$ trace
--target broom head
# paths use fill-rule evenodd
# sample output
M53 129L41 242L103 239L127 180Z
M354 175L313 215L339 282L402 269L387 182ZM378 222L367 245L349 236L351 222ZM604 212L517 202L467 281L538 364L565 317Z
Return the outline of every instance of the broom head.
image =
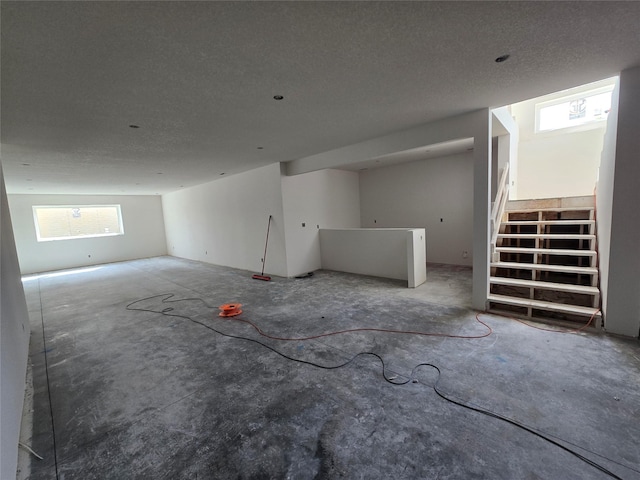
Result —
M269 276L257 274L255 274L251 276L253 277L251 278L264 281L271 281L271 277Z

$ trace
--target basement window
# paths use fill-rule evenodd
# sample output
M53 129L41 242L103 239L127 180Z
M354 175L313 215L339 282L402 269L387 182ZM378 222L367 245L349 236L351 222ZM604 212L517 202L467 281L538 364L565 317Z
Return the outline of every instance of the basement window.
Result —
M611 109L611 98L614 85L607 86L537 104L535 108L536 122L536 133L552 131L561 129L574 128L578 130L596 128L606 120Z
M33 206L34 218L38 242L47 241L122 235L124 234L120 205L79 205L67 206L57 205L53 206Z

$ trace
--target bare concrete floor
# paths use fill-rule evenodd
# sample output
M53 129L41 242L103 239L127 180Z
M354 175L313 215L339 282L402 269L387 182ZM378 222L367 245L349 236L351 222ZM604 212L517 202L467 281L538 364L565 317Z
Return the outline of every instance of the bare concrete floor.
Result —
M367 327L475 336L488 333L470 308L470 269L429 265L428 283L412 291L397 281L322 271L307 279L251 280L251 273L168 257L161 257L25 278L32 329L31 350L34 383L32 446L45 460L32 459L30 478L35 479L476 479L602 479L610 476L558 447L516 426L443 400L433 389L438 371L421 363L437 365L442 373L438 390L456 401L486 409L522 423L595 462L623 480L640 478L640 351L638 342L596 334L562 334L537 330L505 318L484 314L480 316L494 331L484 338L455 338L366 331L297 341L274 340L259 335L249 324L217 317L219 304L242 302L242 319L253 321L270 335L302 338L330 331ZM360 355L343 367L335 369L361 352L376 353ZM162 294L175 294L163 302Z

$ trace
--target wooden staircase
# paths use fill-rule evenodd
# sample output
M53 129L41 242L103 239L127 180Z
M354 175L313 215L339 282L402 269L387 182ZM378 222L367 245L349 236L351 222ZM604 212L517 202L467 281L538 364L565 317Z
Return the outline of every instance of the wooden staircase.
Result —
M583 325L595 314L593 325L599 329L601 325L601 317L599 313L600 293L598 286L598 276L594 210L594 196L556 199L514 201L507 202L497 233L492 255L490 283L489 310L572 325Z

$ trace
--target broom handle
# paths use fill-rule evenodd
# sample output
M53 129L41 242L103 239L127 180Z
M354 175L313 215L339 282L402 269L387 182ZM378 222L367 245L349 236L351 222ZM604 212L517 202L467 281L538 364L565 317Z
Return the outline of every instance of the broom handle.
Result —
M270 215L268 221L268 225L266 238L265 247L263 258L263 265L261 275L262 276L264 275L264 271L266 262L266 258L268 242L270 225L272 215Z

